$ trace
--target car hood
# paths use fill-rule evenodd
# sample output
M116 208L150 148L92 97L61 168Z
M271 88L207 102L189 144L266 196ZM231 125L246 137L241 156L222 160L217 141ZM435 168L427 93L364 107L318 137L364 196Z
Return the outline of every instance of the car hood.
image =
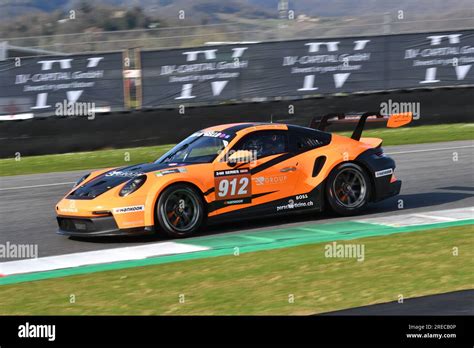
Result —
M169 163L144 163L120 168L116 168L103 173L95 178L73 190L67 197L69 199L93 199L105 192L127 181L136 177L150 172L170 170L172 173L173 168L183 167L187 164Z

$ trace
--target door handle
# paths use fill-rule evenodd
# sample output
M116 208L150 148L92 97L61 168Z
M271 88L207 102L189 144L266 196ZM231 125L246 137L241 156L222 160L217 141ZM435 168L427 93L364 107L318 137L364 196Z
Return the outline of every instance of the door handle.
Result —
M281 169L280 172L291 172L296 171L297 168L293 166L289 166L291 167L286 167Z

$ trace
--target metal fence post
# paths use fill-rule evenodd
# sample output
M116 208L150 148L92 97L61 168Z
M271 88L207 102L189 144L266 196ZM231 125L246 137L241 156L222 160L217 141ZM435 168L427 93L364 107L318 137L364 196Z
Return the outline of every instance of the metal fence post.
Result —
M391 24L392 24L391 15L390 13L384 13L383 18L384 18L383 23L383 34L390 34L392 33L392 29Z
M8 57L8 43L7 41L3 41L1 42L0 43L0 61L5 61Z

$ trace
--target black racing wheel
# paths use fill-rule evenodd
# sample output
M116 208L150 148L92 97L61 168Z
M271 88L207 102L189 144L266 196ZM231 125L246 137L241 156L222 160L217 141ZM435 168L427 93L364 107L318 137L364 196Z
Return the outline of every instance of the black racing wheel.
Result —
M165 189L160 196L156 206L157 230L162 231L169 236L175 238L181 238L186 237L198 231L203 224L205 219L205 212L204 203L201 194L195 189L189 185L183 184L175 184Z
M327 200L332 209L339 215L353 215L357 214L365 209L369 200L371 192L371 181L364 169L355 163L347 162L341 164L332 171L327 180L326 191Z

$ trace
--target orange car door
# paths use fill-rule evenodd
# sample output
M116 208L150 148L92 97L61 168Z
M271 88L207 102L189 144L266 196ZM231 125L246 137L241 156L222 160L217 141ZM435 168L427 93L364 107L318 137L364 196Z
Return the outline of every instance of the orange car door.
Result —
M273 155L255 160L255 166L251 169L252 175L252 190L254 199L252 203L258 204L288 197L294 195L296 186L299 178L300 172L296 158L286 151L285 153Z
M233 192L238 194L242 184L246 186L240 191L240 198L246 197L243 202L247 206L254 206L293 196L299 177L298 163L292 154L289 153L288 138L288 132L284 130L263 130L250 133L245 136L232 148L231 152L240 150L249 151L254 154L253 159L250 163L237 165L234 170L242 170L241 173L234 173L239 176L238 180L232 176L231 179L239 185ZM220 183L219 181L220 186L216 185L216 196L219 200L219 195L223 195L228 187L227 183ZM228 166L228 163L221 163L220 166ZM277 209L270 205L269 209Z

